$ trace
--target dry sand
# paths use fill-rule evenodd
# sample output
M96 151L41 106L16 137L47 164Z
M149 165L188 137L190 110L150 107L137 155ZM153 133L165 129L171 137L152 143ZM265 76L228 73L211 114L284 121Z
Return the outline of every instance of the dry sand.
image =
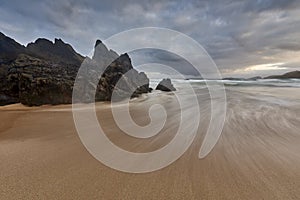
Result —
M119 172L106 167L90 155L80 141L75 129L70 105L33 107L29 108L18 104L0 107L0 199L151 199L286 199L300 199L300 106L299 89L277 89L266 94L262 89L252 90L232 89L227 90L228 108L227 117L221 138L211 153L202 160L198 159L199 149L209 121L209 98L205 90L199 90L199 101L201 105L201 117L200 126L197 137L192 145L182 157L171 165L159 171L145 174L131 174ZM97 103L99 120L109 138L117 145L128 150L138 152L145 152L160 148L170 141L174 135L179 120L175 97L165 93L155 97L156 93L133 100L131 107L132 115L138 124L147 124L149 120L147 113L148 106L154 103L164 103L170 116L161 134L147 139L134 139L122 133L116 126L112 118L109 103Z

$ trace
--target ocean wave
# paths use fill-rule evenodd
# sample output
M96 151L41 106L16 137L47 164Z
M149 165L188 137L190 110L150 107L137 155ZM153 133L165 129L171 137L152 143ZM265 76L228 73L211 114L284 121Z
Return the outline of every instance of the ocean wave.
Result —
M207 83L220 85L222 84L227 87L237 87L235 86L244 87L252 87L250 86L257 87L289 87L300 88L300 79L269 79L249 80L195 80L197 79L192 80L176 79L172 79L173 84L179 86L183 84L189 84L202 86L206 86L208 84ZM161 80L157 79L153 79L155 80L151 80L151 81L153 85L157 84Z

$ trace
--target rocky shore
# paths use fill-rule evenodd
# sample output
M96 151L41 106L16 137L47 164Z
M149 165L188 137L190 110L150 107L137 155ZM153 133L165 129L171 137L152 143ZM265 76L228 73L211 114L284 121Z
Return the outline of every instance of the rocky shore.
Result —
M29 43L26 47L21 45L12 39L0 33L0 105L5 105L13 103L20 103L31 106L37 106L45 104L67 104L72 103L72 93L74 89L81 97L75 99L80 102L105 101L110 101L114 90L116 91L116 99L119 100L123 98L140 96L140 94L150 92L149 80L143 72L137 72L133 67L128 54L119 55L112 50L110 50L99 40L96 41L93 58L85 58L76 52L71 45L65 43L60 39L55 39L54 43L46 39L38 39L33 43ZM79 84L74 86L75 79L78 71L81 66L85 69L84 73L79 73ZM96 94L91 91L96 90Z

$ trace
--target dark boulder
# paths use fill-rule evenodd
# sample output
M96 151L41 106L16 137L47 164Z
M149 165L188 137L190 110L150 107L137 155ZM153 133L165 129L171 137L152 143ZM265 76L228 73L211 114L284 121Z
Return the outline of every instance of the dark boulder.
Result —
M168 78L166 79L164 79L157 85L156 90L167 91L167 92L170 91L176 91L176 89L171 82L172 81Z

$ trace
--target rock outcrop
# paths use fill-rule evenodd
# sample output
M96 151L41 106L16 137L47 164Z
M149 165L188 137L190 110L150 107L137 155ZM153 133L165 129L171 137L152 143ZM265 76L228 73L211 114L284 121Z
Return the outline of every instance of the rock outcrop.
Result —
M99 66L99 63L95 60L86 59L84 64L83 62L81 70L78 75L78 82L74 85L74 89L78 96L75 97L75 101L80 102L92 102L94 97L96 101L112 101L110 100L118 101L127 98L136 97L143 93L150 92L149 85L149 80L145 73L136 71L131 64L131 60L127 54L122 54L107 67L102 65L100 65L104 63L102 61ZM95 97L93 91L96 90ZM99 81L97 85L98 79Z
M62 104L71 103L72 97L72 90L74 82L74 78L76 75L78 69L77 66L72 65L68 64L55 64L49 61L44 60L26 55L21 53L17 58L12 64L12 67L8 70L7 80L6 95L12 97L17 98L20 103L31 106L36 106L46 104Z
M113 50L109 50L102 42L101 40L97 40L94 47L94 53L92 58L96 63L97 61L98 66L105 67L107 66L119 57L119 55L115 52Z
M176 89L173 85L170 79L168 78L166 79L164 79L157 85L156 90L167 91L167 92L172 91L176 91Z
M97 40L93 58L86 58L75 52L71 45L65 43L59 39L55 39L54 43L46 39L39 39L25 47L2 34L0 37L0 46L1 50L0 59L0 105L20 102L25 105L36 106L46 104L65 104L72 103L72 92L75 88L81 96L77 100L81 102L102 101L108 101L112 100L113 90L117 94L115 99L119 100L128 97L134 97L149 91L149 80L145 74L137 72L133 67L130 59L128 55L124 54L120 56L115 52L107 49L105 45L99 40ZM82 63L84 73L80 73L82 82L74 86L76 75ZM91 91L96 90L96 94Z

